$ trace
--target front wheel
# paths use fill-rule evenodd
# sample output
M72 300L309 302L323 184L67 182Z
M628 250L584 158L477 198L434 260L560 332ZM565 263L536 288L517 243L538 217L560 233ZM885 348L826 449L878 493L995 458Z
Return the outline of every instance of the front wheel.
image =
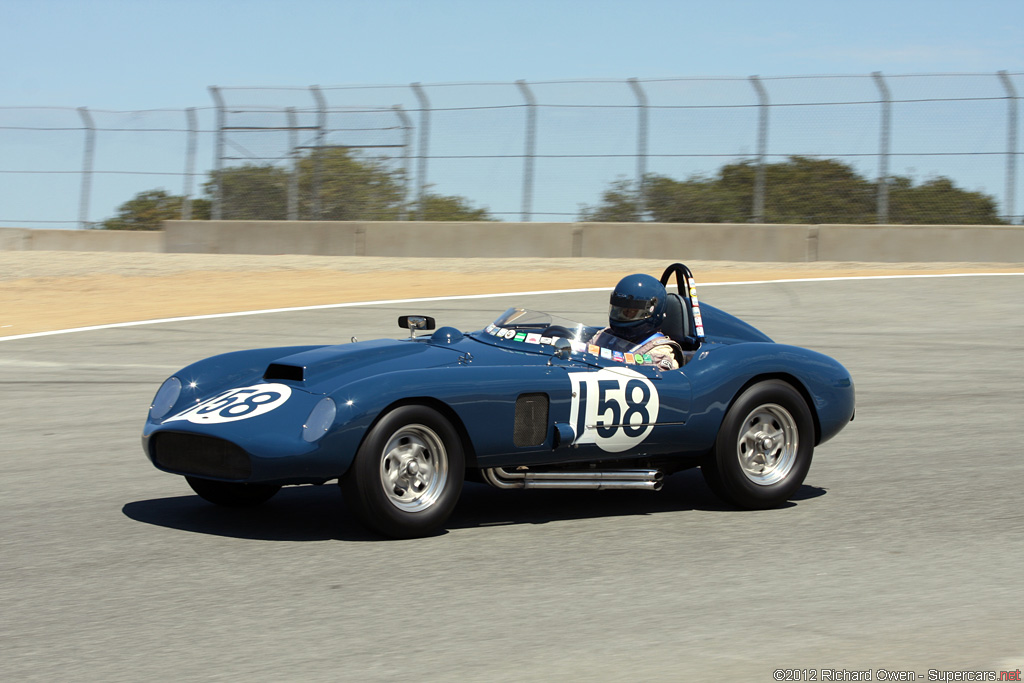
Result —
M769 380L753 385L742 393L726 414L719 432L714 450L706 457L701 467L702 474L713 491L725 500L743 508L764 509L778 506L790 498L802 484L810 467L814 445L814 428L812 415L802 395L789 384L780 380Z
M226 507L253 507L267 501L279 491L281 486L277 485L218 481L186 476L186 481L198 495L209 502Z
M411 405L397 408L384 416L371 430L360 447L348 472L341 480L344 497L351 510L366 526L384 535L397 538L411 538L425 536L437 531L449 517L460 495L464 474L464 456L460 438L450 423L438 412L425 406Z

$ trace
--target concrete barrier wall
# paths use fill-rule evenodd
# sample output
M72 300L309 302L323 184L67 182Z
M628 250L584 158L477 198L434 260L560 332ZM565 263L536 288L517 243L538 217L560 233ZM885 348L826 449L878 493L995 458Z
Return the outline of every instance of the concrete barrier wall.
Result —
M187 253L295 254L362 256L478 257L555 257L572 256L574 225L565 223L362 222L319 222L231 221L205 222L167 221L165 225L165 247L166 252Z
M362 224L346 222L308 221L166 221L164 225L164 251L172 253L253 254L300 254L349 256L357 254L357 234Z
M823 225L816 227L818 231L815 258L810 260L828 261L924 262L937 261L960 262L1024 262L1024 226L894 226L844 225Z
M66 230L19 228L0 228L0 250L13 251L104 251L127 252L163 252L164 236L162 231L118 231L96 230Z
M168 221L161 232L0 228L0 250L138 251L185 253L338 255L342 256L469 257L614 257L791 262L838 261L894 262L1024 262L1024 226L766 225L736 224L368 222Z
M784 225L767 226L746 224L582 224L582 257L670 258L674 259L802 262L808 260L808 226Z
M363 256L470 257L566 257L574 255L574 235L578 226L567 223L516 223L393 222L387 223L363 224L365 240Z

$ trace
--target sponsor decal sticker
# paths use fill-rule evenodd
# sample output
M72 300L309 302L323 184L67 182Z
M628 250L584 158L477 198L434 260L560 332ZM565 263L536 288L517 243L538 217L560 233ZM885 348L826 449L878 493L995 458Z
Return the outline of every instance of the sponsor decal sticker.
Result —
M612 358L612 353L610 349L606 348L600 348L600 354L601 358L609 360L613 359Z
M589 344L588 347L588 352L593 355L598 356L600 355L600 349L597 345Z
M504 338L508 339L512 339L515 337L516 333L514 329L508 329L504 331Z
M540 339L539 343L543 345L549 345L553 344L553 339L552 337L542 336L544 337L540 337Z
M532 344L541 344L541 337L539 333L529 333L526 337L526 342Z
M526 340L527 334L526 332L517 332L514 337L514 341L518 342L522 342Z
M697 336L701 338L705 337L705 334L701 318L699 304L696 294L695 282L693 278L689 278L689 283L692 307L692 311L694 318Z
M577 341L572 341L570 342L573 353L585 353L587 350L587 344L583 342Z
M643 355L643 359L645 364L653 364L653 358L650 353L646 353L644 354Z
M613 360L617 362L624 362L624 356L622 352L618 351L613 351Z
M486 327L486 332L489 334L493 334L494 328L495 330L495 325L492 323Z
M634 355L633 353L628 352L624 354L625 358L625 362L628 364L635 364Z

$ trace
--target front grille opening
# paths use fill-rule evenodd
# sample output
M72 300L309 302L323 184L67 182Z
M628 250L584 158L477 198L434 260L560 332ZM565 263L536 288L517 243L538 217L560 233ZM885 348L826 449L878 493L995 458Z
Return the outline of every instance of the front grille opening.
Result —
M549 397L544 393L521 394L517 399L516 404L514 421L513 442L516 447L523 447L540 446L545 442L548 429Z
M160 432L153 436L151 446L154 462L158 466L172 472L223 479L244 480L251 476L251 466L249 455L240 447L226 440L207 436L174 432Z

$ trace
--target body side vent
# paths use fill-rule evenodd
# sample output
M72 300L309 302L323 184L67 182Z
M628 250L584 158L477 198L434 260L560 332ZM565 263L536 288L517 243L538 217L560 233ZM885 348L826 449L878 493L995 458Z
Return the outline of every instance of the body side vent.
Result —
M546 393L532 393L528 394L521 394L516 401L513 434L513 442L516 447L529 447L542 445L546 439L548 430L549 398Z

